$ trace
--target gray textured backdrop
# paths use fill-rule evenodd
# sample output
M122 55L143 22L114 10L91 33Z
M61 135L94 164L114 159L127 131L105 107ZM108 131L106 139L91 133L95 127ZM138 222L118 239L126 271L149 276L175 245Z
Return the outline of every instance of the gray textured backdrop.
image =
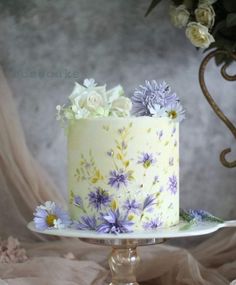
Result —
M181 126L181 203L183 207L195 207L204 208L224 218L236 218L235 200L236 196L236 169L226 169L218 162L218 154L222 148L230 146L236 149L236 143L225 127L218 120L206 102L200 90L198 82L198 68L203 55L191 46L184 34L184 30L177 30L169 24L167 4L162 4L147 18L143 17L149 1L125 0L114 1L108 0L74 0L38 1L18 0L5 3L0 16L0 60L15 96L29 147L33 154L48 171L54 179L60 190L66 195L66 140L62 130L55 118L55 106L64 102L71 91L75 80L80 81L87 77L93 77L100 83L107 82L109 87L119 83L123 85L128 94L132 94L133 89L146 79L159 79L168 81L180 96L187 110L187 119ZM220 77L218 71L213 64L209 67L207 79L212 92L217 94L218 102L235 122L236 104L235 83L225 83ZM236 158L235 151L231 158Z

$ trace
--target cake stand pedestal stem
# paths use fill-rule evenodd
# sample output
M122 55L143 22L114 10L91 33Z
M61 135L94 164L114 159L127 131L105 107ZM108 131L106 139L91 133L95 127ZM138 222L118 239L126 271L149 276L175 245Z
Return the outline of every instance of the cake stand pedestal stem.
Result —
M136 270L140 261L140 257L138 256L137 249L138 246L144 246L158 244L165 242L166 239L162 238L132 239L98 239L84 238L80 238L81 241L92 244L107 246L111 246L112 248L108 261L112 277L112 282L108 285L139 285L136 280Z
M135 246L134 246L126 248L116 247L112 247L112 251L108 260L112 276L112 281L109 285L139 285L136 281L136 269L140 261L140 259L137 253L137 247Z

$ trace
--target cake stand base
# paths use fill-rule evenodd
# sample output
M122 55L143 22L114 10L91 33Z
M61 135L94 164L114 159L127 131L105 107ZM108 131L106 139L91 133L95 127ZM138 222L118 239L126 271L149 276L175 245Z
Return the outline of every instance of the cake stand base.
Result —
M137 247L140 246L150 245L163 243L166 239L145 239L137 240L133 239L121 240L117 239L111 240L89 239L84 238L80 238L80 240L87 243L108 246L112 246L112 250L109 257L108 261L112 277L112 281L109 285L138 285L136 278L136 270L140 261L140 257L138 255L137 251Z
M181 222L177 225L170 228L161 228L157 230L149 232L140 232L121 234L113 235L115 234L108 234L98 233L94 231L82 231L71 228L61 229L50 229L42 231L35 228L34 222L28 223L28 228L32 231L49 235L65 237L78 238L82 241L87 243L107 246L111 246L112 250L108 260L112 277L112 283L109 285L138 285L136 277L136 270L139 263L140 259L137 253L137 247L140 246L150 245L163 243L166 239L190 237L204 235L212 233L222 228L229 227L236 227L236 220L232 221L226 221L222 223L205 221L207 222L201 222L194 224L190 224L186 222Z

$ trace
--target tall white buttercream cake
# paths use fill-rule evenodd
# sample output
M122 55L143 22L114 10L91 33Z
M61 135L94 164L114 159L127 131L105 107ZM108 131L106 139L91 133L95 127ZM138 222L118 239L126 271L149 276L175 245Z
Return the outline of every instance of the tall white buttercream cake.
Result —
M158 83L154 80L145 82L136 89L131 99L125 96L123 88L119 85L110 90L106 90L106 86L98 86L93 79L86 79L82 85L76 83L67 105L57 106L58 118L66 123L68 138L68 175L69 209L73 224L78 230L90 230L98 232L115 234L122 233L155 230L162 227L169 227L179 222L179 123L184 117L184 111L176 94L172 92L170 87L166 82Z
M179 124L171 122L168 118L139 117L135 118L112 118L94 118L82 119L72 123L69 128L68 137L68 185L70 196L70 212L73 219L77 221L82 228L88 220L97 225L102 224L102 217L112 215L119 215L118 219L132 231L140 231L154 229L158 227L168 227L179 223Z

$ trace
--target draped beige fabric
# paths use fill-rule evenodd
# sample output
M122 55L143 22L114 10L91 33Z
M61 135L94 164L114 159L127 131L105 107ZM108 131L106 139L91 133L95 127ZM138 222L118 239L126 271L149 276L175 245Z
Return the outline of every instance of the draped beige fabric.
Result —
M13 97L3 73L0 68L0 237L4 239L11 235L19 239L29 258L25 263L0 263L0 285L72 285L109 284L110 276L107 261L110 249L106 247L85 244L76 239L48 240L46 236L36 235L27 230L26 225L32 218L32 214L36 205L48 199L66 204L60 196L51 180L31 155L27 147L14 103ZM236 231L232 229L226 229L212 235L209 239L198 246L190 250L164 245L142 247L138 248L141 258L141 262L138 273L139 284L154 285L226 285L236 278Z

